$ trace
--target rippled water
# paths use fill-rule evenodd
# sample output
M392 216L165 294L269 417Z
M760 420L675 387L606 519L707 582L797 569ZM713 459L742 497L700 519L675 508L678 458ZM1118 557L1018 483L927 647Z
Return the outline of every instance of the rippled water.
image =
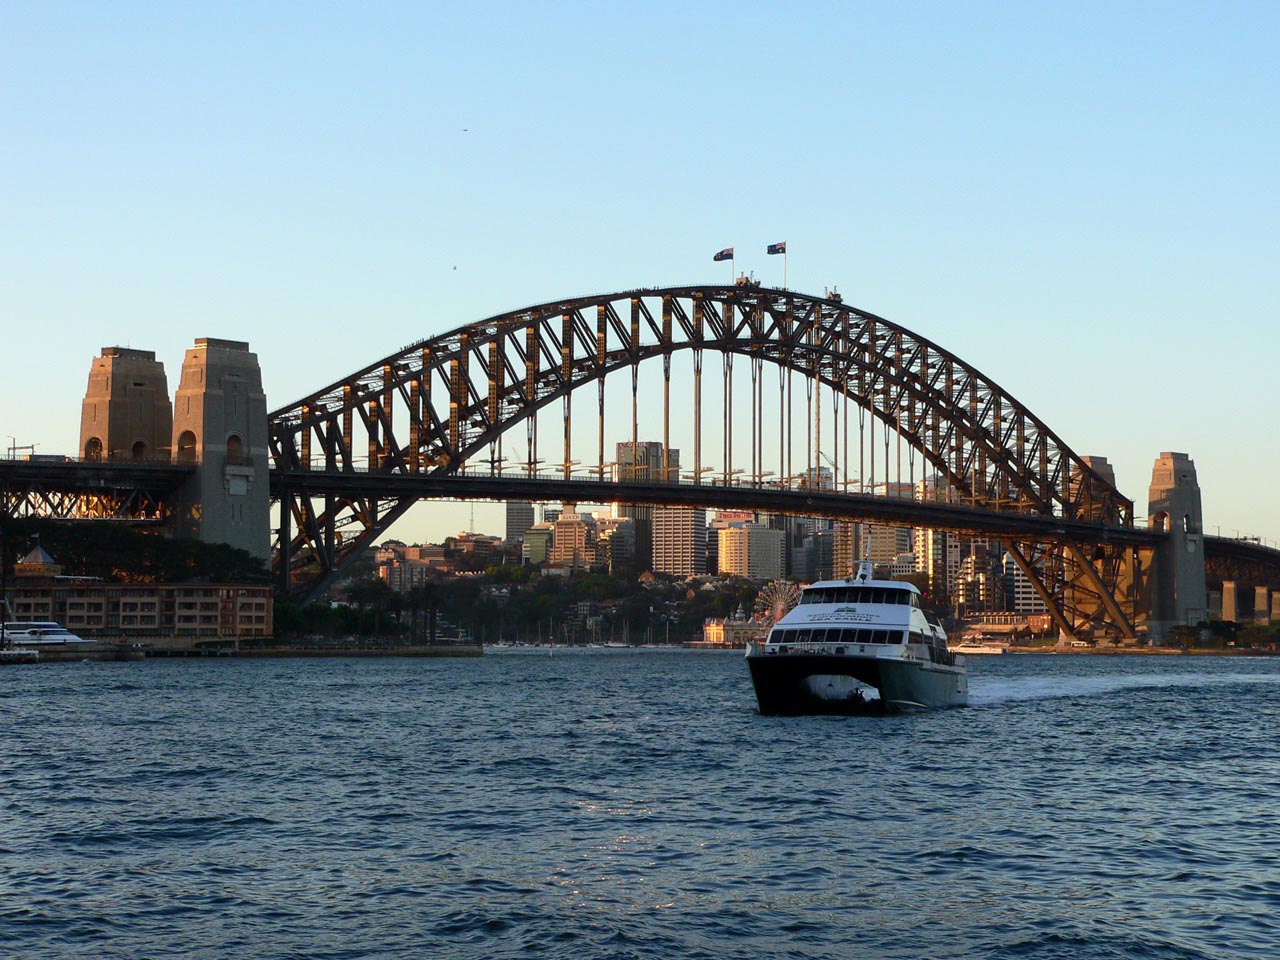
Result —
M12 667L0 672L0 880L0 953L7 957L158 957L973 958L1252 958L1280 955L1280 866L1276 854L1280 660L1188 657L971 657L971 707L902 717L761 718L740 655L709 652L556 651L555 657L498 651L474 660L161 661Z

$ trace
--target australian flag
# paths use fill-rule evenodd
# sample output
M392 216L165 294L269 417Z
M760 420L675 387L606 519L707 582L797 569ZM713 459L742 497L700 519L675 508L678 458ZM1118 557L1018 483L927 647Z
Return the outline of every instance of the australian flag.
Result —
M734 248L730 247L721 250L714 255L713 260L717 262L734 259Z
M786 254L786 242L782 242L778 243L770 244L767 247L767 255Z

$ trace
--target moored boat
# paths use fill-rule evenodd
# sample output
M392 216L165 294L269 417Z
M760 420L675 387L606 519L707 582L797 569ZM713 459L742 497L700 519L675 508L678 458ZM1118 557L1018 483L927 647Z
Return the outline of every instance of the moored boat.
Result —
M1001 655L1008 652L1007 647L982 642L981 640L964 640L950 648L953 653L964 655Z
M819 582L804 588L798 604L775 624L764 643L749 643L746 657L761 714L796 715L835 713L897 712L967 704L968 686L964 658L948 650L945 631L922 610L918 588L906 581L873 579L871 562L862 561L855 576L847 580Z
M0 644L12 647L28 649L53 649L91 645L95 642L84 639L53 621L8 621L0 625Z

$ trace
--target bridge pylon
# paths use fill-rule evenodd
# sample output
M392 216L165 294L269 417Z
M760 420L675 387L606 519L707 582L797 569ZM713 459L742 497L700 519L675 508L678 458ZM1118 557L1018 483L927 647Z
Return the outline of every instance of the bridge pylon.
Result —
M79 456L91 461L113 461L169 459L172 424L172 410L164 367L152 351L115 347L102 347L99 357L93 359L82 405Z
M226 543L265 559L270 559L270 509L266 406L258 360L245 342L200 337L186 353L174 406L172 448L175 461L195 463L196 468L184 486L173 522L177 533L210 542Z
M1154 464L1149 494L1149 526L1168 535L1155 550L1152 590L1150 630L1154 639L1163 639L1171 628L1179 625L1194 626L1207 619L1208 612L1201 498L1194 463L1186 453L1163 452Z

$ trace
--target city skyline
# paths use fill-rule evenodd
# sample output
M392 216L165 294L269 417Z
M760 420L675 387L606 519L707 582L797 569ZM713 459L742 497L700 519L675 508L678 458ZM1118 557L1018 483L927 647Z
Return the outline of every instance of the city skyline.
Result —
M241 9L235 17L144 7L107 11L52 4L0 12L1 115L13 146L1 160L0 302L10 363L0 388L0 443L73 454L89 362L108 344L155 350L175 380L184 349L198 336L247 340L261 359L269 409L284 405L403 345L526 304L604 290L730 279L715 252L733 246L737 270L781 286L784 258L766 254L768 244L788 242L788 286L808 294L838 287L846 301L938 342L998 381L1081 454L1107 456L1141 517L1153 461L1165 450L1187 452L1198 466L1207 531L1280 539L1280 511L1264 478L1280 467L1280 452L1266 442L1272 396L1268 365L1277 295L1275 74L1268 66L1280 14L1258 7L1043 10L800 7L778 22L771 7L742 7L733 18L661 5L641 11L494 7L483 13L391 7L372 13ZM426 504L392 531L401 538L437 539L457 527L457 508ZM807 51L804 70L760 71L754 53L764 41ZM815 147L732 149L738 124ZM481 531L501 532L502 505L476 505ZM568 39L578 56L553 66L542 53Z

